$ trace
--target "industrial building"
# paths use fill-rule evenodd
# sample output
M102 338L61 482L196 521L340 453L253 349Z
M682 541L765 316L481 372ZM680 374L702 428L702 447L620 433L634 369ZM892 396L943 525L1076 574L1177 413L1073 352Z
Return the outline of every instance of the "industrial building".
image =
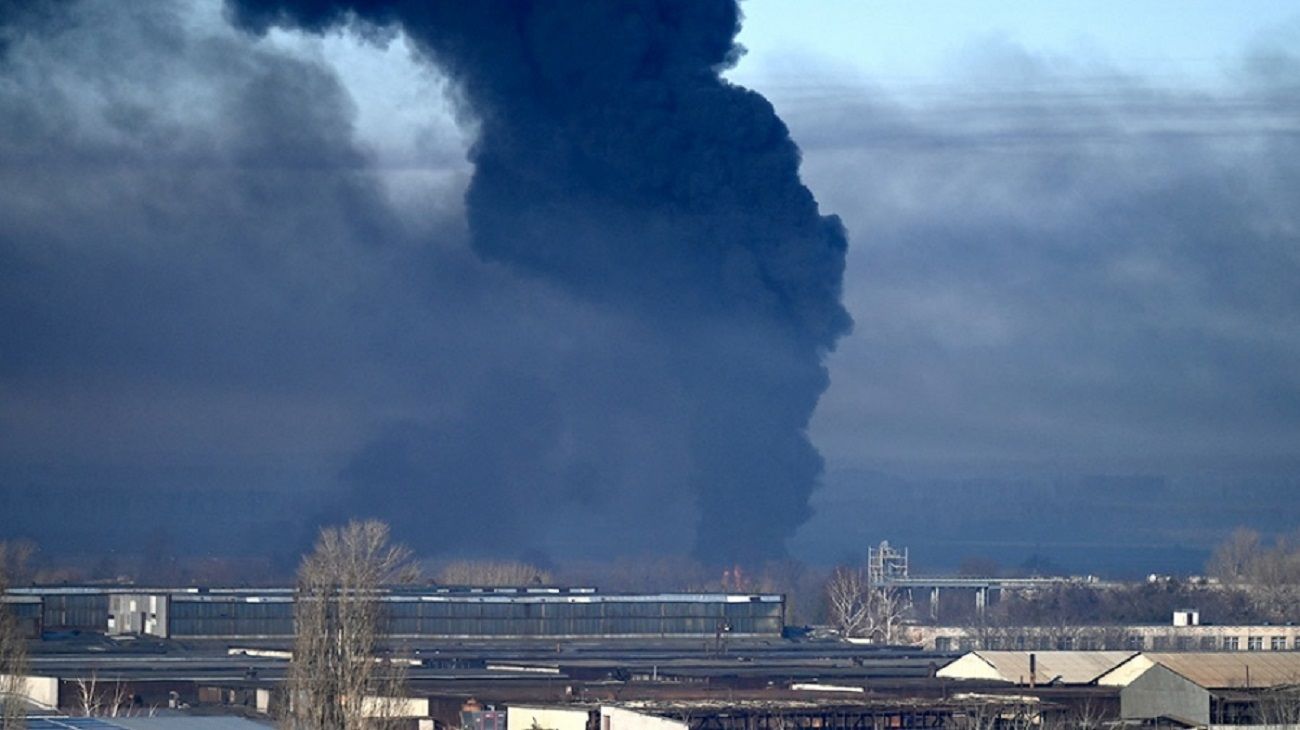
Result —
M1300 651L1300 626L1275 624L1237 624L1215 625L1176 621L1169 624L1018 626L907 626L904 637L906 642L932 651L987 651L1010 650L1018 651L1085 650L1130 651L1261 652Z
M1071 688L1108 689L1117 695L1120 718L1127 721L1171 721L1187 726L1268 724L1278 722L1271 714L1281 700L1289 704L1284 710L1300 713L1300 696L1295 690L1300 673L1300 653L1245 654L1188 652L1138 653L1095 651L979 651L966 654L938 670L936 677L964 682L998 682L1022 688Z
M105 585L61 586L23 586L7 588L5 600L24 602L29 605L22 610L32 611L31 603L39 605L39 625L36 635L52 635L92 633L104 633L108 630L111 597L128 594L189 593L234 594L241 592L248 593L248 589L198 588L155 588ZM258 589L258 594L290 596L293 589Z
M25 638L39 638L42 634L42 603L39 597L0 594L0 610L8 612L15 622L19 635Z
M1119 716L1122 720L1141 721L1172 720L1187 726L1201 726L1208 724L1210 713L1210 694L1207 689L1156 662L1131 662L1135 655L1123 652L1095 651L1091 652L1057 651L1038 652L986 651L967 654L937 671L937 678L1003 682L1029 688L1044 687L1085 686L1108 688L1118 696Z
M382 607L385 635L395 639L562 638L780 638L784 625L785 596L770 594L683 593L657 594L604 594L590 588L432 588L387 590L376 596ZM33 633L75 631L194 640L288 640L294 635L294 596L292 590L62 588L25 590L12 597L26 614L41 613L40 627L31 621Z

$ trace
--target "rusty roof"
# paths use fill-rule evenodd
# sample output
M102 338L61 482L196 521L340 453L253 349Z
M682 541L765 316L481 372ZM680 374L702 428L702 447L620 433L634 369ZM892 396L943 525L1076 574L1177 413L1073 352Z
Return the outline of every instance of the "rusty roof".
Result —
M1033 682L1039 684L1089 684L1133 656L1136 652L1116 651L978 651L968 654L939 670L938 676L959 679L990 679L1022 684L1030 684L1030 657L1034 655L1036 666Z
M1269 651L1253 652L1195 652L1145 653L1143 657L1163 665L1203 687L1211 689L1272 687L1290 685L1300 685L1300 652Z

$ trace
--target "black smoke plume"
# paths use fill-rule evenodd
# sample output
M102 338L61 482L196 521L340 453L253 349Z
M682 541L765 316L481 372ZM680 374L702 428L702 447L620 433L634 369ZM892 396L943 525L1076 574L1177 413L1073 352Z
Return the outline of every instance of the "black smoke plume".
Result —
M560 286L583 299L636 321L658 342L671 378L688 404L690 476L699 514L695 554L708 561L755 560L782 554L785 540L809 515L808 499L823 465L805 430L828 377L822 359L852 324L839 299L847 238L838 217L820 215L815 199L798 177L799 151L764 97L724 81L718 75L736 61L739 9L733 0L641 0L618 2L291 0L227 0L239 25L260 31L276 24L317 31L343 26L402 29L425 57L454 82L461 107L478 127L470 155L475 172L465 200L473 247L481 256Z

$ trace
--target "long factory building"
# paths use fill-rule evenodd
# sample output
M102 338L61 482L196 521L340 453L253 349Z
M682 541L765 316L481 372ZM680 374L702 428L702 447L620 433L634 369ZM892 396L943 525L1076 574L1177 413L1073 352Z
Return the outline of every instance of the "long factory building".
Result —
M780 637L784 626L784 596L776 594L691 593L642 594L607 594L588 588L440 588L387 590L378 597L389 638L412 639L710 638L721 636L753 638ZM72 632L140 635L189 640L290 639L294 633L294 595L291 589L231 589L100 587L13 588L4 599L28 635L35 636Z

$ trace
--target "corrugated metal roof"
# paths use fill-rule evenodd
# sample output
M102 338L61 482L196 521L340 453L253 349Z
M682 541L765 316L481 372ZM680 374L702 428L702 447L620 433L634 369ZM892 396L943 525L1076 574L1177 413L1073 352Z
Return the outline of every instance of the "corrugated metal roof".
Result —
M41 717L28 717L25 722L27 730L121 730L120 727L95 718L54 716L45 716Z
M1157 664L1143 654L1134 656L1097 679L1097 685L1124 687L1130 684Z
M270 722L262 722L246 718L234 716L159 716L157 717L139 717L114 719L112 722L127 730L266 730L275 726Z
M978 651L970 654L980 659L992 669L995 676L1003 681L1019 684L1028 684L1030 680L1030 655L1036 656L1035 683L1040 684L1088 684L1110 671L1133 656L1136 652L1113 651ZM939 672L941 676L976 679L993 678L963 657ZM978 669L968 674L963 669Z
M939 669L936 673L937 677L964 680L978 680L1008 681L996 669L993 665L984 659L977 652L970 652L961 656Z
M1143 655L1146 659L1163 665L1203 687L1214 689L1300 685L1300 652L1192 652L1160 653L1148 652Z
M197 716L174 715L170 716L118 718L51 716L28 717L26 721L27 730L266 730L271 724L233 716Z

